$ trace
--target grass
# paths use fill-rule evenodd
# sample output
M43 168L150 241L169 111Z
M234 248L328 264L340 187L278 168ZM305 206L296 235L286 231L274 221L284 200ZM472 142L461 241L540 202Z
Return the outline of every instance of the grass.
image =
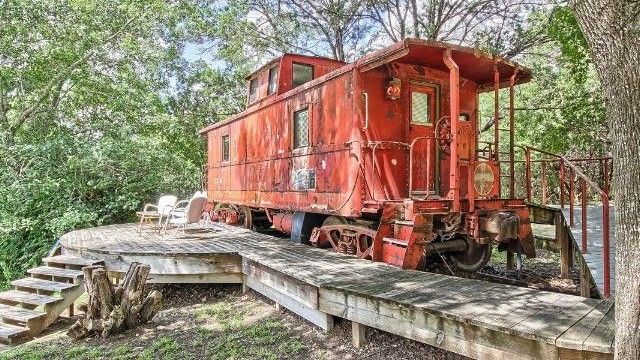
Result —
M195 326L187 326L183 329L164 331L160 331L148 339L138 338L134 335L130 334L106 342L93 339L75 343L65 338L58 339L57 343L28 344L0 353L0 360L59 360L74 359L134 360L180 360L211 359L215 360L250 359L278 359L294 357L304 352L307 348L301 338L280 319L270 311L270 307L264 304L257 309L253 301L243 301L238 297L230 297L211 304L201 305L194 310Z

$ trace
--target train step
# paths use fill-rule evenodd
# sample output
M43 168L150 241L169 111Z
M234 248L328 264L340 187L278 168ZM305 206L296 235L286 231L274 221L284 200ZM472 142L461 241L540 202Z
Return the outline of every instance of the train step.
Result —
M403 247L407 247L408 243L406 240L398 239L396 238L386 237L382 239L384 243L390 244Z

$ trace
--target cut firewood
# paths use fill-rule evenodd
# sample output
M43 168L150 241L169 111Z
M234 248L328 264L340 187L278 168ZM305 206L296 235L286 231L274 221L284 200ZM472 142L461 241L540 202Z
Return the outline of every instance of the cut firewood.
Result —
M89 298L88 303L82 310L86 310L68 331L67 335L75 339L79 339L97 334L105 338L113 334L117 334L150 321L162 307L162 294L155 290L145 296L145 286L150 270L149 266L134 262L130 266L122 284L114 287L108 276L104 266L88 266L83 269L85 280L85 287Z

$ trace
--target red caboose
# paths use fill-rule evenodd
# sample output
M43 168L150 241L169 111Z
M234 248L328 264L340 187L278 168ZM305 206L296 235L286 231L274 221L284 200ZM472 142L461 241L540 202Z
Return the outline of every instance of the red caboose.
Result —
M522 199L500 198L499 134L497 120L493 150L484 159L478 149L478 93L504 88L530 81L530 71L515 64L468 48L441 43L409 39L368 55L350 64L329 59L287 54L270 62L248 77L248 103L245 111L201 130L208 140L207 190L209 199L216 204L214 212L217 219L250 227L266 224L291 235L292 240L406 268L421 268L429 253L448 253L459 268L474 271L484 266L490 257L492 244L535 257L527 206Z

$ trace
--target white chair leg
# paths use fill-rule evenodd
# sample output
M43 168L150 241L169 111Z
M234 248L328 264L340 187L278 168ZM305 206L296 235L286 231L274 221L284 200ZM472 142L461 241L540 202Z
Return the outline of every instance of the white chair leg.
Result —
M140 217L140 220L137 230L138 233L141 233L142 229L142 225L145 218L144 214L143 216L142 214Z

